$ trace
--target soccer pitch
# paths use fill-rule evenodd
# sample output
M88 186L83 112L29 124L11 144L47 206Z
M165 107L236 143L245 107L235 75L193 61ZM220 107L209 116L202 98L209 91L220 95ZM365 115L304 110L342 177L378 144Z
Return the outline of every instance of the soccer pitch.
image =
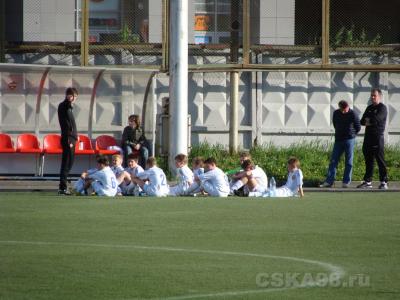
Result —
M0 193L0 299L246 299L400 299L400 206L399 193L377 192L308 193L305 198L272 199L232 198L143 198L125 197L113 198L56 196L52 193Z

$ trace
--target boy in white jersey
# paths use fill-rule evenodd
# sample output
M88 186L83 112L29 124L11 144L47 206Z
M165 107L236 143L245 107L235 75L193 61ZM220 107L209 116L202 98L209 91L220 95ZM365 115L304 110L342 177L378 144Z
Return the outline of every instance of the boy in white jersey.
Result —
M132 183L131 178L130 169L128 168L124 169L122 165L123 159L122 160L122 155L118 154L116 154L112 156L112 166L111 168L115 175L117 179L118 185L118 195L132 195L135 185ZM128 156L128 161L129 159L129 154ZM139 168L143 171L141 167ZM137 175L136 173L135 176Z
M245 183L241 180L243 176L242 177L244 169L241 167L227 172L227 175L231 175L230 186L230 193L231 195L235 194L235 190L241 193L242 195L244 192L244 187ZM251 160L251 154L248 152L241 152L240 155L240 165L242 165L245 160Z
M138 184L148 196L154 196L158 197L167 196L169 192L169 187L167 181L166 176L163 170L157 167L156 163L156 159L153 157L149 157L146 163L147 169L143 172L138 175L138 177L133 177L131 182Z
M125 179L126 185L125 191L125 195L137 195L141 193L142 189L136 184L130 180L134 177L138 177L140 173L144 172L144 169L138 164L139 158L138 156L133 153L132 153L128 155L127 162L127 168L125 168L125 173L126 171L129 175L129 179Z
M187 195L187 192L190 186L193 184L194 180L194 176L192 171L187 165L188 159L186 155L184 154L179 154L175 156L175 165L177 169L178 178L178 182L177 185L170 187L169 191L169 195L172 196L176 196Z
M234 194L240 196L247 196L251 192L258 192L263 193L268 190L268 181L267 176L263 170L259 167L255 165L250 159L247 159L242 162L241 166L243 171L239 172L235 174L235 178L239 181L241 181L243 185L243 192L240 192L240 190L233 190Z
M78 180L75 182L74 187L75 194L79 195L85 195L87 194L85 190L85 181L88 176L89 175L93 173L97 172L98 169L96 168L92 168L83 172ZM96 159L97 161L97 156Z
M200 183L203 190L211 196L220 197L227 197L230 192L228 179L225 173L221 169L217 167L215 158L210 157L204 161L205 167L205 173L198 176L197 179Z
M187 194L193 194L201 192L201 189L200 182L198 179L198 177L202 174L204 174L204 160L202 157L198 156L198 157L193 158L192 163L192 169L194 177L195 178L197 178L197 182L195 179L193 182L190 186L187 191Z
M115 196L117 193L117 180L114 173L109 166L109 163L107 157L100 154L97 158L97 171L92 173L85 176L85 190L87 190L90 186L96 194L100 196Z
M302 171L298 168L300 167L300 163L298 159L293 157L288 160L288 178L286 184L276 189L274 197L288 197L297 196L304 197L303 186L302 188L303 182L303 176ZM256 196L271 197L269 191L263 193L255 192L250 192L248 196Z
M115 154L113 155L112 156L112 166L110 167L111 169L114 173L117 179L118 186L117 190L118 189L117 193L118 195L122 195L123 193L122 191L124 187L124 180L127 175L124 171L124 169L122 165L122 156L119 154ZM129 183L130 181L130 175L129 177Z

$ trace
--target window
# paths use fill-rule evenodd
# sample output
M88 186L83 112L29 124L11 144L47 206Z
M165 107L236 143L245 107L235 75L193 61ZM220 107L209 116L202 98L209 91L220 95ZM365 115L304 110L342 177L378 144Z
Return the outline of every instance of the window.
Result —
M89 39L92 43L100 40L101 36L109 34L114 34L118 33L121 29L121 0L91 0L89 4Z
M223 43L230 40L231 30L231 0L195 0L195 18L194 22L195 38L195 44L210 43ZM240 0L236 0L238 5L239 23L241 19L240 19L242 7Z

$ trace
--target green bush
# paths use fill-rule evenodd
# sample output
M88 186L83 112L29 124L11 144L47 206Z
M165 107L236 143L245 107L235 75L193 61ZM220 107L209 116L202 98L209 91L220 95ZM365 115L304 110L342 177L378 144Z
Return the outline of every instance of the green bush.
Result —
M304 177L305 186L316 186L325 179L333 144L328 142L316 141L293 144L287 147L279 147L272 144L268 144L255 147L249 150L255 163L264 169L269 177L274 176L279 183L286 182L287 172L286 165L289 157L293 156L297 157L300 161ZM200 156L205 158L210 157L214 157L217 161L220 168L226 171L239 167L239 154L230 155L226 148L222 144L212 145L206 143L202 143L193 147L189 157L190 161L193 157ZM400 181L400 145L392 145L385 148L385 157L388 169L388 176L390 181ZM353 181L361 181L365 171L365 167L364 160L361 148L362 144L357 144L354 151L353 174ZM338 167L337 180L341 180L344 168L344 158L343 156ZM378 171L376 166L375 171L374 179L378 181Z

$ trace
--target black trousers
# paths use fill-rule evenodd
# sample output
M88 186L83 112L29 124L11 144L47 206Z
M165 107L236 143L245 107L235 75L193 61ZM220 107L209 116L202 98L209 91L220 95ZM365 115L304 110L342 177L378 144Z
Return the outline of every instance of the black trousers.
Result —
M70 171L73 165L75 153L75 146L76 142L74 139L71 143L62 139L61 141L62 149L63 149L62 156L60 172L60 177L59 190L63 190L67 189L67 179ZM72 143L72 148L71 146Z
M365 138L362 149L365 161L366 170L364 177L364 181L371 182L373 177L374 167L374 161L376 160L378 165L379 171L379 180L382 182L388 182L387 173L387 168L386 163L384 157L384 136L379 136L379 137L372 139Z

